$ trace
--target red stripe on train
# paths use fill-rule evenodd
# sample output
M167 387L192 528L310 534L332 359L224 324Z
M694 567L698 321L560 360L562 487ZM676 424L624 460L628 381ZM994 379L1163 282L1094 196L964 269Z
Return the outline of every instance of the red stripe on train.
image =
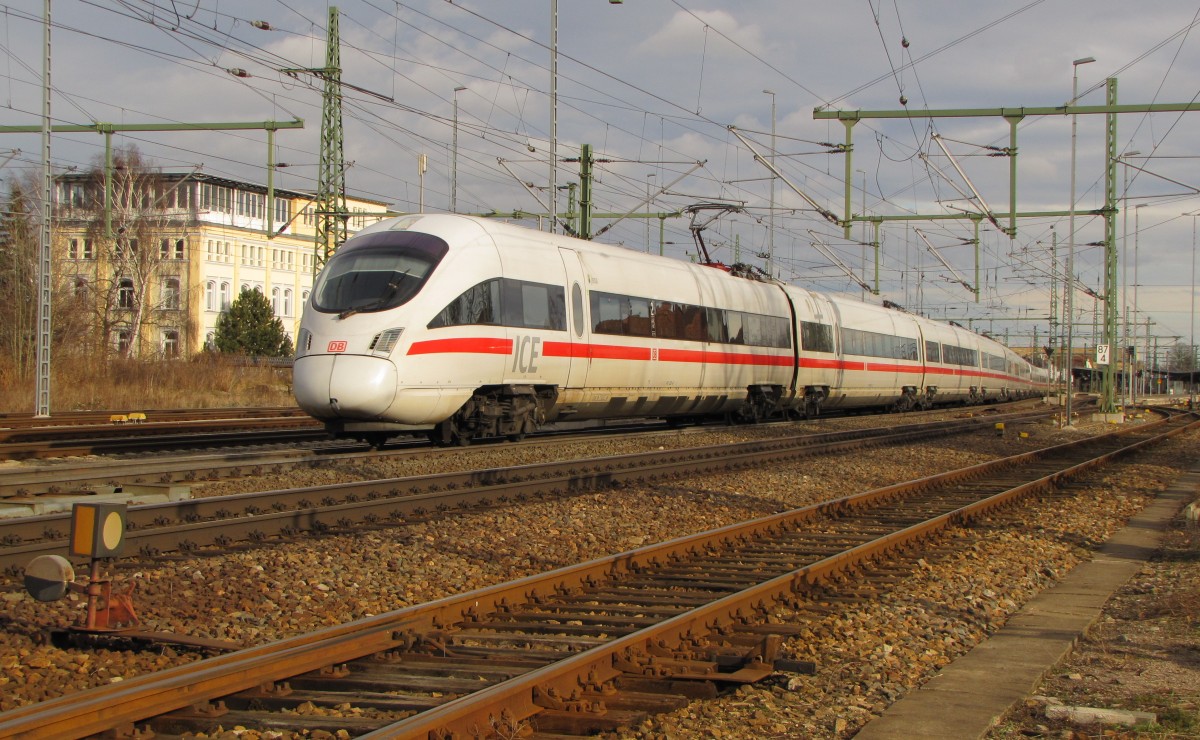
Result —
M498 338L454 338L414 342L408 350L408 355L449 353L492 354L508 355L513 351L513 340Z
M1025 380L965 367L945 367L850 361L802 356L799 363L802 368L856 371L917 373L936 375L967 376L1022 383L1031 383ZM792 355L763 355L703 350L660 349L658 353L659 361L670 362L787 367L793 365ZM542 356L643 361L651 361L651 348L611 345L548 341L542 345ZM498 338L455 338L415 342L408 351L409 355L448 353L491 354L510 354L513 349L513 340Z

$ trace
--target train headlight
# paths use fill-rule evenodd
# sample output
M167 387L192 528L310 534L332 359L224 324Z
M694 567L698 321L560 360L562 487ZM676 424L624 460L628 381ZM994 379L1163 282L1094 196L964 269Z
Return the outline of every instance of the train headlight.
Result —
M396 344L404 330L403 328L392 328L382 332L374 337L369 348L373 352L383 354L389 354Z

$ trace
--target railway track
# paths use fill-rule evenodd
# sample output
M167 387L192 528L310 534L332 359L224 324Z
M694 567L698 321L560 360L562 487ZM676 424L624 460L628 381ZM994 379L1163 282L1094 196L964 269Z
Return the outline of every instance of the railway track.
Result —
M833 453L875 445L910 443L915 440L989 428L999 421L1013 422L1042 418L1049 412L1042 410L816 434L800 434L748 442L664 450L582 460L557 461L500 469L485 469L164 502L129 507L127 516L126 549L150 560L166 552L189 552L306 533L332 533L418 520L456 510L505 504L535 497L585 493L616 485L741 467L776 464L799 457ZM37 555L66 555L71 514L61 513L0 520L0 569L15 573Z
M158 452L135 441L129 450L112 449L106 459L64 459L43 465L0 468L0 502L14 503L17 498L32 504L42 495L93 490L217 480L251 474L278 474L291 467L304 465L319 466L332 460L375 459L388 456L461 454L461 449L435 448L424 438L400 438L389 443L385 449L369 449L366 443L349 440L330 440L328 435L300 430L293 435L276 436L273 432L250 432L229 434L228 444L259 449L190 452L174 455ZM664 425L644 422L608 426L580 432L550 431L531 436L523 445L567 444L591 438L610 438L661 431ZM191 443L164 441L163 449L223 447L211 437L197 436ZM680 430L665 432L677 436Z
M148 731L164 736L242 726L262 730L321 731L369 738L511 736L531 728L540 733L577 734L614 729L715 690L716 685L756 681L783 666L778 659L779 641L803 628L771 621L775 605L804 608L815 589L833 589L838 583L860 595L872 587L857 569L873 561L875 578L900 561L890 556L936 535L941 529L979 517L1137 449L1196 426L1196 415L1186 414L1134 428L839 499L655 545L214 658L0 714L0 736L80 737L113 730Z
M0 460L22 460L119 453L270 443L292 443L330 438L322 425L310 417L289 413L281 416L263 416L163 421L114 425L83 424L64 426L44 426L16 429L0 429Z
M16 413L0 413L0 431L72 427L77 426L114 426L114 418L124 417L122 424L133 426L142 422L168 422L243 419L286 416L303 417L308 416L295 406L273 407L235 407L213 408L112 410L83 411L56 413L46 418ZM134 421L129 421L132 414Z

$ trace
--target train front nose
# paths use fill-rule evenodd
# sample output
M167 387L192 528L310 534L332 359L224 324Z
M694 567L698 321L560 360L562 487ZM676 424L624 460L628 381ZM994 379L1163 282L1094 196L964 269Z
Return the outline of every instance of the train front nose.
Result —
M310 355L297 358L293 370L294 395L300 407L312 416L322 419L338 418L373 419L382 415L394 401L397 388L397 369L389 359L370 356L333 354L335 355Z

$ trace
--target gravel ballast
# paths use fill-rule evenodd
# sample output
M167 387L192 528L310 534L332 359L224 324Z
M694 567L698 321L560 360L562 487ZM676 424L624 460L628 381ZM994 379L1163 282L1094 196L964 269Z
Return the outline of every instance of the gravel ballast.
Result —
M878 448L862 456L840 455L802 461L778 469L747 471L524 504L365 533L285 542L231 554L170 559L121 574L136 581L142 628L257 644L643 545L1078 437L1083 430L1028 425L1028 438L988 431L899 448ZM805 635L785 641L785 656L816 663L815 675L778 673L768 680L651 720L621 735L640 738L729 737L848 737L897 697L998 628L1025 599L1054 582L1178 474L1196 445L1194 434L1139 457L1134 465L1125 465L1017 512L947 534L944 542L914 560L914 569L882 598L844 610L777 610L772 621L803 621ZM3 587L5 628L0 649L0 709L4 710L197 659L189 653L60 650L41 643L45 630L70 623L83 607L79 598L45 605L26 596L14 578ZM425 473L409 459L403 472L361 463L348 470L302 471L285 481L221 481L198 493L331 483L344 476L387 477ZM507 447L465 451L458 462L471 468L525 463ZM615 454L600 442L575 456ZM733 432L705 432L733 440Z

